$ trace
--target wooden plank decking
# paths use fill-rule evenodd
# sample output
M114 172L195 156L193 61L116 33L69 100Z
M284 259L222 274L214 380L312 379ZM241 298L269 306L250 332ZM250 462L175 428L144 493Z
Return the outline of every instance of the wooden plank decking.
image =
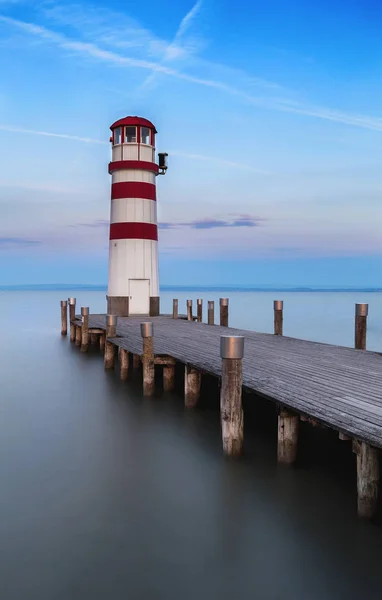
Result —
M382 357L374 353L342 347L299 340L291 338L198 323L163 316L159 317L131 317L118 319L117 336L110 341L134 354L142 354L142 339L140 333L140 322L149 320L154 322L154 353L170 356L181 362L218 377L221 376L220 335L242 335L245 339L245 348L243 364L243 386L303 415L311 417L325 425L345 433L352 437L382 448ZM105 330L105 315L89 315L89 330L95 328ZM76 325L81 325L80 319L76 320Z

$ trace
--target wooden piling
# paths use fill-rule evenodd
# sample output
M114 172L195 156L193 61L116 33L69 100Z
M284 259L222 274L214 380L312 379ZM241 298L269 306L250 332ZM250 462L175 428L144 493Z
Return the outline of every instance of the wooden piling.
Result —
M108 338L116 337L117 321L117 315L106 315L106 338L105 342L104 365L105 369L113 369L115 365L115 357L116 351L115 346L112 342L108 341Z
M366 350L367 319L368 313L368 304L355 304L355 348L357 349Z
M168 364L163 366L163 391L166 392L171 392L174 390L175 386L175 364Z
M173 319L178 319L178 299L173 299L173 311L172 315Z
M203 300L199 298L198 300L197 298L197 321L201 323L203 319Z
M184 386L185 404L185 408L194 408L198 404L200 396L201 382L201 372L197 369L187 364L185 366Z
M274 301L274 334L282 336L283 334L283 301L279 300L275 300L277 301Z
M357 500L359 517L364 518L372 518L376 512L378 500L379 478L379 466L378 451L375 447L371 446L364 441L359 444L357 455L357 490L358 496Z
M82 320L81 335L81 352L87 352L89 343L89 307L81 307L81 316Z
M244 354L244 337L240 336L221 336L220 341L220 353L222 360L221 390L220 397L221 423L222 432L223 450L226 455L233 456L237 456L242 453L243 445L243 423L242 392L242 361Z
M69 314L70 336L70 340L71 342L75 342L76 336L76 331L75 326L72 322L75 318L76 298L70 298L68 299L69 305Z
M292 413L283 408L279 411L278 420L278 462L282 464L292 464L295 462L297 454L299 423L299 416Z
M129 354L127 350L123 348L121 348L119 357L120 361L120 378L125 381L128 380L129 366Z
M187 320L191 321L193 320L192 305L192 300L187 300Z
M208 325L214 325L215 318L214 315L214 301L208 301Z
M81 326L76 325L75 328L75 345L77 346L81 346L82 338Z
M89 336L90 341L90 345L93 346L97 345L98 340L98 336L97 333L90 333Z
M63 336L67 336L67 318L68 314L67 307L67 302L68 301L65 300L61 301L61 335Z
M228 327L229 311L228 309L229 305L229 299L227 298L220 298L220 326Z
M147 397L154 395L155 389L155 373L153 337L153 322L145 322L140 324L141 334L143 341L143 352L142 356L143 374L143 395Z

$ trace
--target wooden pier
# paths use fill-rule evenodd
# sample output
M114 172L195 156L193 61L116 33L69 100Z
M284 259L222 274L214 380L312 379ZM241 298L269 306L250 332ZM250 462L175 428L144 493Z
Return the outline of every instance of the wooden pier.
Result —
M279 463L290 464L295 461L298 449L298 430L300 420L337 431L341 440L348 440L357 456L358 515L370 519L377 510L379 482L379 450L382 446L382 356L365 350L366 341L367 305L356 305L355 328L355 349L289 338L282 335L282 302L275 301L275 335L228 328L228 300L220 301L220 325L212 325L213 305L208 303L208 324L202 322L202 303L198 301L197 317L192 316L192 304L188 302L186 316L178 315L178 300L174 301L173 315L153 317L120 317L92 314L83 306L81 316L73 316L73 299L69 299L71 339L85 351L90 343L98 342L105 355L105 368L114 368L118 353L122 379L128 379L130 366L129 356L135 370L141 361L144 395L151 396L155 390L154 373L155 365L163 365L164 391L174 390L175 364L185 364L184 388L186 408L195 407L198 402L203 374L209 374L219 379L221 392L221 414L223 449L227 455L241 454L243 441L243 413L241 403L242 389L261 396L274 403L278 412L278 443L277 454ZM68 327L62 323L62 335Z

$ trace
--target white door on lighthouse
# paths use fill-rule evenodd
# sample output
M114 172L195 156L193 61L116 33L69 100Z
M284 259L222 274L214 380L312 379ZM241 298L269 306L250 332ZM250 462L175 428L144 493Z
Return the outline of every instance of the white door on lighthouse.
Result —
M150 279L130 279L129 282L129 313L132 315L148 315L150 310Z

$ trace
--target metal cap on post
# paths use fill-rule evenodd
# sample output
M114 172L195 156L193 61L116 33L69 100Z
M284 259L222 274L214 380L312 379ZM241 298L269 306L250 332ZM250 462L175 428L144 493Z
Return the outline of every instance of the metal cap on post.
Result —
M208 310L213 310L214 308L214 301L208 301Z
M220 336L220 354L222 359L242 359L244 355L244 336Z
M366 303L355 304L355 315L358 316L364 316L364 317L368 316L368 304Z
M117 316L115 315L108 315L110 314L106 315L106 325L109 326L116 326L117 324Z
M76 298L70 297L72 298L68 298L69 305L76 305Z
M282 311L283 309L283 301L281 300L275 300L274 303L274 310L277 311Z
M61 303L61 307L67 307L67 302L66 300L62 300Z
M81 316L88 316L89 314L89 307L81 307Z
M203 300L199 298L197 300L197 305L202 305Z
M151 322L144 322L140 324L141 337L144 338L145 338L153 337L153 323Z
M192 300L187 300L187 308L192 308Z
M228 306L229 303L229 299L227 298L220 298L220 306Z

